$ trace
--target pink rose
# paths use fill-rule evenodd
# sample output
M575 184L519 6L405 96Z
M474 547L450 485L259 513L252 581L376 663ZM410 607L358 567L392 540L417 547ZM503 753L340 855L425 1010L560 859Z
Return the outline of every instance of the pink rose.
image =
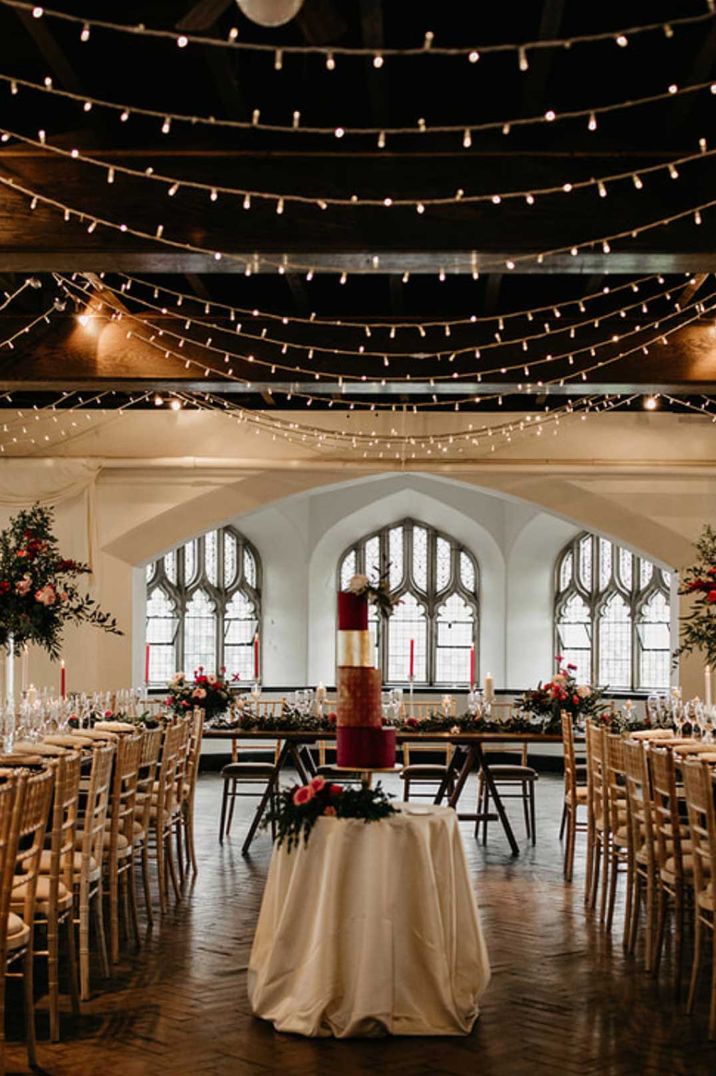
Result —
M309 783L314 793L318 793L324 788L326 783L324 777L320 776L315 776Z
M200 699L205 698L207 693L204 688L197 688L192 692L192 697L196 699Z
M55 603L57 595L54 587L50 584L47 584L35 592L35 599L42 604L46 606L49 606Z
M309 785L302 786L296 789L293 795L293 803L297 806L301 806L309 802L314 796L314 792L309 783Z
M108 719L112 718L113 714L113 710L108 709L104 711L104 719Z

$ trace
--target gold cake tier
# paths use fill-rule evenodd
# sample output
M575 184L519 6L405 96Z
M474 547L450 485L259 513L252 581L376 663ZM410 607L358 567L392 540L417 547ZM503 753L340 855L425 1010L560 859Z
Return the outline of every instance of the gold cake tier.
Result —
M338 690L337 711L337 726L374 727L382 727L381 693L381 674L379 669L364 667L339 666L337 670L337 686Z
M375 663L373 641L371 632L366 630L339 630L337 634L337 666L373 667Z

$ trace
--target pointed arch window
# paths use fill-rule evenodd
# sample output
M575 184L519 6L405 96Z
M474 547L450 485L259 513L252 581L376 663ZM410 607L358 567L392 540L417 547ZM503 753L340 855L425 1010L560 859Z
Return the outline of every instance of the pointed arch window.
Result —
M253 640L260 627L261 613L261 562L257 551L235 528L228 526L207 533L166 554L147 567L146 642L150 644L149 686L164 686L176 671L185 671L189 676L200 664L211 673L225 665L229 677L238 674L242 681L253 678Z
M414 642L415 684L448 686L468 683L470 672L470 649L476 647L476 676L479 657L477 649L479 602L479 580L478 565L472 553L449 536L417 521L407 519L364 537L344 552L338 564L338 585L343 590L356 572L374 576L377 571L387 574L392 594L402 599L389 616L378 614L370 606L369 627L376 643L376 664L381 670L385 682L403 684L408 681L410 641Z
M593 534L581 533L559 555L555 573L555 650L578 667L577 677L617 690L650 690L668 688L670 680L670 574L649 561L606 539Z

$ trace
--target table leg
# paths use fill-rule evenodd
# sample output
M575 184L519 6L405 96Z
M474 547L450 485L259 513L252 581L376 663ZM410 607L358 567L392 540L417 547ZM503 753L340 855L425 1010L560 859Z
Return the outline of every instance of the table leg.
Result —
M451 782L455 791L461 786L457 796L453 793L450 797L448 804L452 808L458 801L458 797L463 789L473 762L471 750L464 751L465 759L461 769L460 762L463 752L461 747L455 747L450 759L446 775L440 782L440 786L435 795L435 804L443 803L443 799L447 792ZM459 769L461 774L458 778L458 784L454 784L454 779L458 774Z
M249 829L242 846L242 855L247 855L251 844L275 787L277 787L279 775L287 760L293 746L287 740L282 746L274 766L272 775L268 780L263 794L256 809Z
M470 744L465 750L465 760L462 766L456 783L454 787L453 791L448 800L448 805L456 810L460 796L472 770L476 768L475 764L480 761L478 756L479 745Z
M481 766L484 780L496 809L498 817L509 843L514 856L519 855L519 848L499 793L492 777L485 755L479 742L475 747L476 757Z
M305 761L302 756L302 751L305 745L292 742L290 745L289 750L294 762L300 781L304 784L308 783L312 774L312 763L305 764Z

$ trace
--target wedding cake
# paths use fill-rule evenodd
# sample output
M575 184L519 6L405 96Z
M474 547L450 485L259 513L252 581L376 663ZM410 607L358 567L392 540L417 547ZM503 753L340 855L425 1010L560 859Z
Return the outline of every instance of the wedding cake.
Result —
M373 666L372 640L368 628L368 593L346 591L338 593L337 685L337 765L359 769L386 768L395 765L395 730L382 728L381 693L381 672Z

